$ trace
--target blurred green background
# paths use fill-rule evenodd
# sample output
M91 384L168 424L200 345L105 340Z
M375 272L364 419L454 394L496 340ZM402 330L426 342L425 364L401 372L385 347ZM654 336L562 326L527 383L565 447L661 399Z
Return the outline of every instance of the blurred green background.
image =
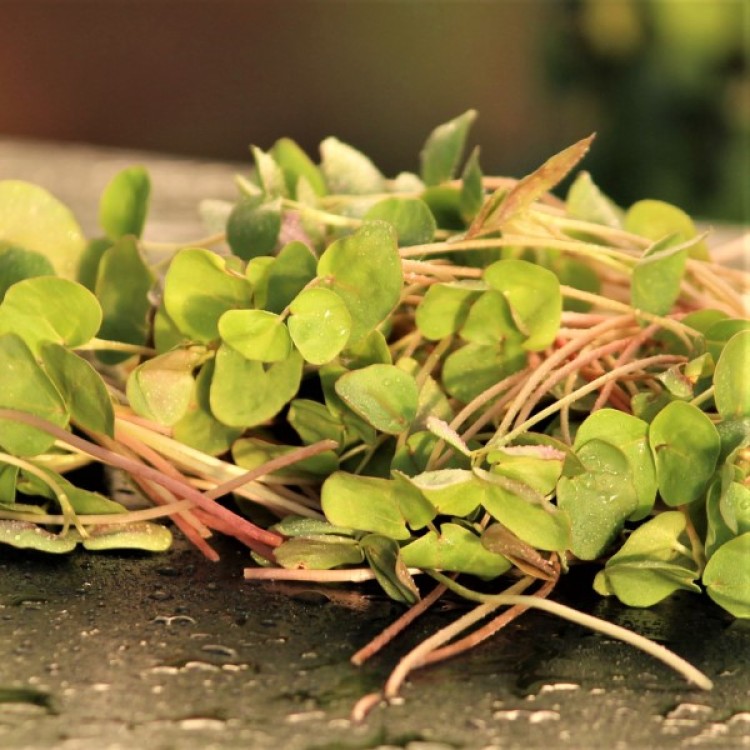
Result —
M45 0L0 0L0 135L56 139L148 149L209 158L249 160L248 144L267 147L283 134L294 138L313 155L324 136L335 135L366 152L387 175L418 167L418 151L431 127L472 107L481 112L471 140L481 146L484 173L521 176L552 153L594 130L599 136L585 164L602 188L623 206L645 196L674 202L699 217L750 222L750 85L748 78L750 11L743 0L269 0Z

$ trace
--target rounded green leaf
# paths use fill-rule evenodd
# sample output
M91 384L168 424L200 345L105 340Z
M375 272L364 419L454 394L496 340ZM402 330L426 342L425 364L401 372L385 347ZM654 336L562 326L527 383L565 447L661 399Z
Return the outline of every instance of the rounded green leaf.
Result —
M153 274L141 256L137 242L131 237L124 237L103 252L99 263L94 290L102 308L103 318L99 338L141 345L145 345L149 332L149 318L152 307L149 294L155 280ZM130 356L111 352L98 355L106 364L114 364Z
M504 556L491 552L484 547L479 536L463 526L452 523L443 523L440 528L440 533L432 531L401 548L401 556L405 566L426 569L436 569L469 574L491 579L503 574L510 569L511 564Z
M114 412L110 395L104 382L99 374L87 361L75 353L58 344L48 343L43 346L41 351L44 368L64 400L70 412L71 418L79 425L91 431L112 437L114 430Z
M179 331L192 340L207 343L218 339L218 320L226 310L248 307L250 303L251 287L247 280L227 271L225 260L214 253L200 248L187 248L178 252L172 260L164 280L164 304L168 315Z
M428 243L432 241L436 227L436 223L432 213L426 203L416 198L409 198L389 197L380 201L370 208L364 216L364 220L382 220L392 224L397 234L399 246L410 246Z
M71 280L77 278L80 261L86 247L86 242L79 224L68 208L46 190L31 183L17 180L2 180L0 184L0 240L19 246L28 251L40 253L50 261L57 275Z
M357 475L338 471L330 475L323 484L321 492L321 507L328 521L334 525L352 528L382 534L396 540L408 539L410 535L400 511L394 492L395 482L391 480Z
M0 408L16 409L36 415L62 427L67 425L69 417L68 409L59 392L49 377L40 367L31 351L22 339L14 334L0 335ZM32 456L44 452L54 444L55 438L46 433L26 425L0 419L0 447L16 456Z
M128 377L127 386L128 401L135 412L160 424L172 425L178 422L186 413L193 393L194 385L193 371L206 356L205 349L201 346L176 349L147 360L133 370Z
M638 507L630 520L639 520L646 517L653 507L657 490L656 471L654 462L648 443L648 424L639 418L614 409L603 408L589 415L579 427L576 433L574 447L577 449L594 439L603 441L616 447L624 453L629 465L633 483L638 499Z
M673 401L662 409L652 421L649 431L649 442L655 461L659 492L664 502L672 507L692 502L703 495L714 472L720 449L720 437L710 418L697 407L682 401Z
M672 236L657 242L649 248L639 260L633 270L631 280L631 304L635 309L663 316L668 313L679 296L681 283L688 256L688 249L682 245L675 245Z
M723 544L713 555L706 565L702 579L710 597L726 610L736 617L750 618L750 569L750 533L745 533Z
M149 205L150 189L150 179L147 171L143 167L134 166L125 169L116 174L104 189L99 206L99 221L107 236L114 240L126 235L140 236L144 227Z
M364 559L364 554L358 542L351 538L326 535L317 537L296 537L286 541L274 550L274 558L281 567L289 569L303 569L326 570L349 565L359 565Z
M374 364L359 370L349 372L341 376L335 383L335 390L339 397L357 414L378 430L390 434L397 434L408 429L417 412L419 395L417 385L413 377L394 365Z
M95 336L102 322L102 310L95 296L83 286L73 281L52 276L41 276L20 281L8 290L0 307L0 332L17 332L34 350L45 342L52 342L74 347L87 343Z
M575 452L586 471L571 477L564 476L559 479L557 490L558 506L568 514L571 523L572 539L570 550L580 559L592 560L602 555L623 527L626 520L635 511L638 501L627 459L623 452L603 441L596 439L589 441Z
M273 261L264 277L265 291L265 302L263 307L272 312L281 313L316 275L317 260L308 246L299 241L293 241L284 246Z
M239 427L248 427L260 424L273 417L297 394L302 375L303 359L295 350L286 359L266 365L257 360L249 360L231 347L224 344L219 347L216 355L214 372L210 390L210 404L212 413L225 425Z
M750 329L735 334L724 347L715 368L714 375L714 400L720 416L725 420L750 416Z
M317 274L344 300L352 319L351 343L357 342L384 320L399 302L403 281L400 257L393 228L385 222L374 221L366 223L353 234L335 241L328 247L319 260Z
M226 231L227 241L233 253L245 260L260 256L268 255L272 252L276 245L281 227L281 204L279 200L266 201L263 195L244 197L240 199L232 210L227 221Z
M464 325L472 305L486 287L484 283L473 281L461 281L436 284L430 286L418 306L415 315L415 321L418 329L427 338L433 340L439 340L456 332Z
M459 469L443 469L423 472L412 477L402 476L402 480L407 482L420 491L438 513L455 516L467 516L483 503L485 498L484 485L471 471Z
M210 408L210 387L214 369L214 360L209 360L201 368L195 380L195 386L186 410L181 419L172 426L172 434L174 439L209 455L219 455L228 451L232 444L242 433L242 428L226 426L214 416Z
M275 362L285 359L291 351L291 343L289 332L280 317L273 313L262 310L244 309L246 310L229 310L220 317L218 323L218 331L223 341L248 359L266 362Z
M493 288L482 293L472 305L465 322L461 328L460 335L462 339L478 344L492 345L509 338L518 341L522 341L524 337L519 331L514 322L508 301L502 293Z
M332 290L320 287L314 287L301 292L290 305L291 314L288 321L289 332L294 343L306 361L312 364L322 364L331 360L339 354L346 345L351 332L351 316L346 305L340 296Z
M523 345L525 349L533 351L544 349L553 342L559 328L562 309L562 300L559 281L556 275L547 269L526 261L513 259L499 260L486 268L483 278L490 286L503 294L509 304L514 323L525 338Z
M450 354L444 362L442 376L443 385L449 394L462 402L467 403L484 391L511 374L523 368L526 362L526 354L516 342L504 342L494 345L468 344Z
M29 278L54 274L54 270L48 258L37 252L31 252L15 245L0 241L0 300L1 302L8 288L20 281Z
M693 239L697 234L696 228L690 216L681 209L663 201L647 199L634 203L627 212L624 219L624 228L628 231L656 241L660 240L669 235L675 235L673 242L680 243ZM701 242L691 248L690 253L691 257L708 260L708 251L705 242Z
M308 399L296 399L291 402L287 415L287 419L290 425L297 433L305 444L311 444L326 439L333 440L342 445L344 440L344 427L340 419L329 410L325 404Z

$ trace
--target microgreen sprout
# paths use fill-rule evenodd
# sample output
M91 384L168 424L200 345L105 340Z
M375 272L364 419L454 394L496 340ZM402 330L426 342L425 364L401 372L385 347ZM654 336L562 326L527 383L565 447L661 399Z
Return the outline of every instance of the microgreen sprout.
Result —
M318 164L287 138L264 150L252 147L253 168L236 180L237 202L203 201L206 235L188 243L157 243L147 239L150 180L143 166L117 173L102 195L98 213L103 234L87 243L72 213L41 187L10 179L0 185L0 542L56 553L130 547L162 552L172 539L165 518L209 558L217 559L211 535L231 535L251 552L245 580L351 585L373 580L405 608L401 617L351 658L359 666L449 592L477 605L406 654L380 692L363 697L353 710L355 720L397 693L412 670L460 654L496 633L529 608L540 609L644 650L702 689L712 680L658 644L554 601L556 583L575 565L597 565L594 589L634 607L652 606L679 590L705 594L733 616L750 618L750 384L749 273L736 265L739 243L718 249L680 208L650 198L623 209L604 196L587 172L577 172L564 199L550 192L578 169L594 137L583 138L522 179L483 175L477 148L464 157L475 113L472 109L429 133L416 172L388 179L366 155L332 137L322 142ZM64 477L90 461L125 472L153 507L132 510ZM500 594L477 593L470 581L496 582ZM272 518L264 527L248 520L255 505Z

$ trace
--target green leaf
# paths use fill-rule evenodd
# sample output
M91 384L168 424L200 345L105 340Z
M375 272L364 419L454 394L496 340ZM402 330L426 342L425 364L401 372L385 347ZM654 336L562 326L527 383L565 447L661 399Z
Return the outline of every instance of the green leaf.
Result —
M210 407L210 388L214 370L214 360L209 360L199 370L187 408L183 416L172 427L172 435L177 441L209 455L219 455L228 451L233 442L242 434L242 429L225 425L214 416Z
M327 520L333 525L347 527L382 534L396 540L408 539L410 534L400 510L394 490L396 485L393 480L362 476L339 471L330 475L323 484L321 492L321 506Z
M348 565L357 565L363 562L364 554L358 541L349 538L327 535L320 537L297 537L286 541L274 550L274 558L281 567L289 569L305 569L326 570Z
M502 293L493 289L482 293L472 305L468 315L460 330L460 338L473 343L487 345L493 345L505 339L511 339L516 342L522 342L524 338L516 326L509 303Z
M194 386L193 372L206 357L206 351L204 347L196 346L176 349L147 360L134 369L130 374L127 381L127 395L129 403L135 412L157 423L170 426L176 424L186 413L192 397Z
M265 278L266 295L263 307L272 312L281 313L316 275L317 260L308 246L299 241L293 241L283 247L271 265Z
M484 547L479 536L463 526L455 523L443 523L440 528L440 534L431 531L401 549L401 557L405 565L422 569L435 569L469 574L492 579L510 570L511 564L504 556L491 552Z
M52 342L72 347L87 343L98 331L102 318L102 313L99 303L91 292L81 285L66 279L50 276L44 276L24 280L17 283L7 291L0 308L0 333L17 332L33 350L37 351L43 343Z
M304 178L317 196L325 195L326 191L325 181L320 170L300 147L297 143L288 138L281 138L275 142L270 151L277 164L281 167L289 195L296 199L299 180Z
M720 440L718 432L708 416L695 406L681 401L674 401L663 408L652 421L649 431L649 442L655 461L659 493L666 504L676 506L693 502L703 495L714 472L720 449Z
M152 335L153 335L155 349L159 353L163 353L177 347L189 343L189 340L177 327L166 311L163 298L154 315Z
M512 318L517 328L526 337L522 347L531 351L541 351L552 343L559 329L562 309L562 300L559 281L554 273L540 266L521 260L508 259L495 262L485 269L484 278L489 285L503 294L510 307Z
M164 302L167 313L180 332L192 340L206 344L219 338L218 320L226 310L248 307L250 303L251 287L245 278L239 277L228 271L225 260L212 252L198 248L187 248L178 252L172 260L164 280Z
M593 560L603 554L623 527L626 519L636 511L638 500L625 454L610 444L593 438L575 452L586 470L572 477L563 476L559 481L557 491L558 506L568 513L571 522L572 538L570 549L579 559Z
M61 427L66 427L70 413L59 392L49 377L40 367L31 351L21 338L14 334L0 335L0 408L17 409L43 418ZM54 437L35 428L6 420L0 420L0 447L16 456L34 456L47 450L56 442Z
M221 345L216 353L215 368L210 391L211 412L225 425L237 427L248 427L260 424L273 417L296 395L301 380L303 361L298 352L293 352L285 359L267 366L256 360L249 360L227 345Z
M50 532L38 525L26 521L0 520L0 542L8 544L19 549L33 549L47 553L62 554L71 552L77 545L79 538L76 533L70 533L63 537Z
M99 206L99 222L109 238L116 240L126 235L141 236L148 212L150 192L150 179L147 170L140 166L134 166L122 170L114 176L104 189Z
M340 362L348 369L359 369L372 364L393 364L391 353L388 343L383 333L377 329L373 329L363 338L352 344L350 341L340 355Z
M605 195L601 191L593 181L590 174L582 170L572 182L566 197L566 210L569 217L617 228L622 227L623 212Z
M79 266L87 244L82 231L71 211L51 194L39 186L19 180L1 180L0 185L0 240L21 247L27 251L41 254L49 260L58 276L72 280L77 278Z
M601 440L621 450L627 459L633 483L638 500L638 506L630 520L641 520L649 514L656 499L657 485L655 464L648 443L648 424L639 418L614 409L603 408L589 415L577 429L573 448L578 449L591 440Z
M276 362L287 358L291 350L291 340L286 326L278 315L262 310L245 309L243 310L229 310L220 317L218 323L218 331L223 341L248 359L266 362Z
M708 562L704 571L702 580L710 597L723 608L738 618L750 618L750 577L747 572L750 567L750 531L724 544L716 551Z
M435 220L427 204L417 198L409 198L389 197L378 202L365 213L363 220L380 220L390 223L395 229L398 240L398 245L402 247L429 243L433 239L436 228Z
M352 320L351 342L355 343L363 338L389 315L399 301L403 282L400 258L393 229L388 223L375 221L366 223L353 234L335 241L330 244L319 260L317 275L341 297L349 310Z
M277 243L281 227L281 200L266 200L263 195L251 196L244 196L236 204L229 216L226 227L227 241L233 253L245 260L271 254Z
M390 434L397 434L407 429L417 414L419 392L414 378L396 366L375 364L343 375L336 381L335 388L338 395L353 411L378 430Z
M494 450L487 454L486 459L492 466L492 473L506 478L515 482L523 482L541 497L552 493L562 472L563 466L568 454L563 451L548 445L525 444L509 446Z
M724 347L733 336L742 331L750 330L750 319L734 319L726 318L721 320L717 320L714 324L710 325L705 332L706 348L716 363L720 358Z
M479 163L479 147L476 147L472 152L465 166L461 177L462 181L459 200L461 214L464 220L468 223L474 218L480 209L484 200L483 176Z
M443 385L449 394L465 404L506 377L523 368L526 363L526 354L514 341L493 345L468 344L452 352L446 359L443 366L442 377Z
M386 185L384 177L368 157L359 151L333 137L329 137L320 144L321 158L321 169L329 192L334 194L361 195L385 192Z
M485 485L471 471L458 469L442 469L433 471L426 471L412 477L403 476L403 478L420 491L434 508L441 514L462 517L469 515L485 501Z
M253 470L274 459L293 452L299 448L295 446L280 445L256 438L241 438L232 445L232 457L237 465L247 470ZM338 469L338 458L333 451L325 451L297 462L274 472L280 476L287 476L312 475L318 477L327 476Z
M750 417L750 364L750 329L735 334L724 347L715 368L714 375L714 400L718 411L723 420Z
M144 522L136 522L138 523L99 525L88 529L89 537L81 541L85 549L92 551L100 551L114 549L135 549L153 552L164 552L170 548L172 541L172 533L165 527L154 523Z
M472 304L486 288L485 283L474 281L453 282L434 284L429 287L416 310L415 321L418 329L427 339L438 340L457 332L464 324L471 308Z
M99 265L94 290L103 311L103 319L99 334L100 338L121 342L145 345L149 332L149 317L152 307L148 295L155 281L154 276L140 254L137 242L131 237L124 237L103 253ZM101 360L112 365L130 356L112 352L103 352L98 355Z
M114 411L109 393L101 377L86 360L62 346L54 343L49 343L42 346L41 352L44 369L63 398L74 422L84 428L93 432L113 437L114 433Z
M700 590L694 582L699 573L697 566L689 554L685 515L678 511L668 511L661 513L635 529L615 555L608 560L604 569L598 575L594 587L604 595L614 594L627 606L646 607L654 605L679 589L684 589L699 592Z
M502 477L493 473L476 471L484 480L484 494L483 508L519 539L537 549L561 551L568 549L571 543L571 534L570 521L566 513L549 504L535 504L519 492L523 490L524 483L528 488L534 477L529 477L529 485L520 481L502 481Z
M291 303L288 325L291 338L295 345L307 362L318 365L328 362L338 355L346 345L351 333L352 319L344 300L333 290L320 287L314 287L302 291Z
M412 475L405 474L392 468L391 473L395 484L394 493L401 516L405 519L411 529L421 529L436 517L438 510L412 481Z
M679 296L681 283L688 256L688 249L684 244L674 245L674 237L670 236L657 242L647 249L634 268L631 279L631 304L635 309L663 316L668 313Z
M452 179L455 175L464 150L469 129L476 118L477 114L476 110L469 110L461 115L435 128L430 134L420 154L421 169L420 173L422 179L427 186L433 186Z
M677 207L663 201L647 199L639 201L632 205L625 215L624 222L624 228L628 231L655 241L661 240L669 235L674 235L674 243L684 243L694 239L698 235L695 226L691 218L683 211ZM708 249L704 241L693 243L689 253L690 257L705 260L709 259Z
M331 439L342 445L344 441L344 427L339 418L330 411L324 404L308 399L296 399L291 402L287 415L287 419L290 425L297 433L305 444L311 444L326 439Z
M54 270L49 260L42 253L28 251L18 246L0 241L0 303L9 288L14 284L25 279L54 274Z
M271 530L285 537L318 537L327 536L355 538L358 532L351 528L331 525L325 520L300 516L288 515L271 526Z
M414 582L401 558L399 546L393 539L377 534L369 534L362 539L360 543L368 563L373 571L378 582L387 594L395 600L410 605L419 601L419 593Z

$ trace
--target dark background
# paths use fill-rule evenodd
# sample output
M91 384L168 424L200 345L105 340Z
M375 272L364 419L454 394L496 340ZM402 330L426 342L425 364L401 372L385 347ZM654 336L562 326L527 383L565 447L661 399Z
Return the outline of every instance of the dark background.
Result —
M602 187L623 205L646 196L672 201L703 218L750 221L750 92L747 64L750 12L741 0L251 0L0 0L0 134L124 146L210 158L247 159L250 142L267 149L282 134L295 138L314 156L321 139L332 134L368 153L387 175L418 168L417 154L430 128L473 106L481 112L471 140L481 145L484 172L520 176L557 150L595 130L599 137L585 164Z

